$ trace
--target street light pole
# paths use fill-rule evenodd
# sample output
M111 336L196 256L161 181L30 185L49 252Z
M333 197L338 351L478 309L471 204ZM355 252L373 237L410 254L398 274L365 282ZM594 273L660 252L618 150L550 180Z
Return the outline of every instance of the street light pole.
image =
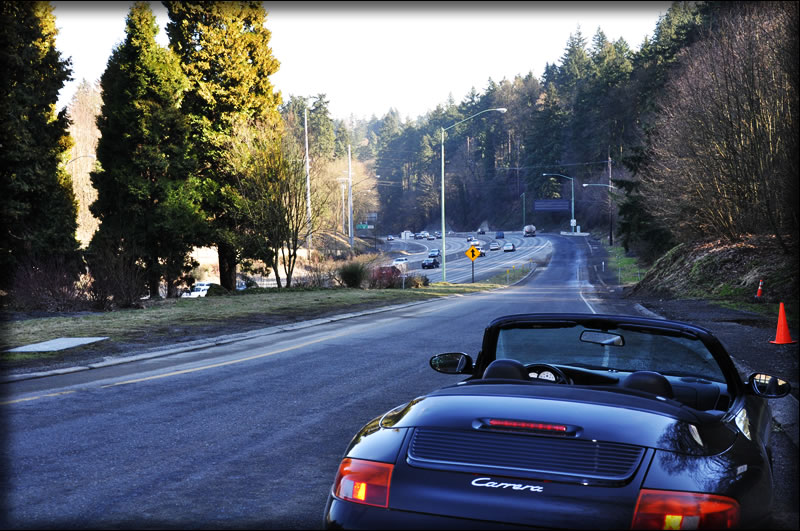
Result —
M495 111L502 113L506 112L507 108L493 108L483 110L468 117L445 128L441 128L441 202L442 246L442 281L446 283L446 235L445 212L445 165L444 142L444 132L466 121L486 112Z
M555 176L565 178L570 180L571 184L571 219L570 223L571 227L571 232L576 232L576 227L574 209L574 178L565 175L552 173L543 173L542 176Z
M341 193L341 226L343 235L347 234L346 219L346 212L345 193L347 178L341 177L336 180L340 183Z
M525 225L526 227L526 221L525 217L526 211L525 213L526 208L525 201L525 192L523 192L520 197L522 198L522 208L523 228L523 232L524 230Z
M352 182L351 159L351 147L348 143L348 187L349 191L348 194L349 216L349 243L352 252L354 240L353 227L353 214L352 191Z
M610 192L608 197L609 201L609 246L613 246L613 214L611 206L611 196ZM617 188L612 185L608 184L583 184L582 186L585 188L589 186L597 186L606 187L610 189L616 190Z
M310 173L309 156L308 139L307 116L307 109L304 104L304 120L305 142L305 158L306 180L307 219L308 235L307 243L308 241L309 260L310 258L310 252L312 248L312 222L311 205L310 182Z

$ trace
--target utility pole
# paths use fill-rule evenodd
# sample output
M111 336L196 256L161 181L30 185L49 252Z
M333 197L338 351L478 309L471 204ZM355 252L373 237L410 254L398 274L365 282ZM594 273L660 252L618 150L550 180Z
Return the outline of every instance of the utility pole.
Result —
M349 222L349 240L351 251L352 251L354 242L353 225L353 220L352 185L351 157L351 147L348 143L348 186L349 190L348 194Z
M347 178L339 178L336 180L340 183L341 193L341 226L343 235L347 233L346 216L346 210L345 193Z
M613 216L611 196L612 185L611 180L611 166L610 147L609 145L608 160L608 181L609 189L608 193L609 219L609 247L613 246Z
M308 139L307 116L307 109L304 104L304 119L305 141L305 156L306 178L306 190L308 235L307 242L307 246L309 253L309 259L310 257L310 252L312 248L312 224L311 205L310 182L310 171L309 158Z

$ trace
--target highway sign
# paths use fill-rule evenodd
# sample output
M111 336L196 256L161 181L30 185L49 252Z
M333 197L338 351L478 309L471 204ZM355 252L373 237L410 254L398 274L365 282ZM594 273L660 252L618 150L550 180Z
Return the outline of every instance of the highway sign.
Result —
M465 253L467 257L471 259L473 262L479 255L480 257L480 252L473 246L471 246Z

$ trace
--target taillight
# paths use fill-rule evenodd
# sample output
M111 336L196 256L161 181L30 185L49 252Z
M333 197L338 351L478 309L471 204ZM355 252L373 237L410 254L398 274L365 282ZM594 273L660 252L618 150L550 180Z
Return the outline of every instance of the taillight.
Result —
M388 508L389 490L393 465L391 464L355 459L345 458L340 465L333 488L334 496L352 502Z
M737 527L739 522L740 507L736 500L721 496L706 494L642 489L640 492L631 526L634 529L724 529Z

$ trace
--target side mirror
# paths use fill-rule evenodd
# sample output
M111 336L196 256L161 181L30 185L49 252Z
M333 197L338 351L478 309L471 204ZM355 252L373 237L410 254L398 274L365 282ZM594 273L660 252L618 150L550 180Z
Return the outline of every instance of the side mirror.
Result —
M750 386L756 395L766 398L780 398L785 396L790 393L791 387L789 382L768 374L762 373L755 373L749 376L748 381Z
M464 353L444 353L433 356L430 360L430 366L438 372L449 374L472 374L473 370L473 361L471 357Z

